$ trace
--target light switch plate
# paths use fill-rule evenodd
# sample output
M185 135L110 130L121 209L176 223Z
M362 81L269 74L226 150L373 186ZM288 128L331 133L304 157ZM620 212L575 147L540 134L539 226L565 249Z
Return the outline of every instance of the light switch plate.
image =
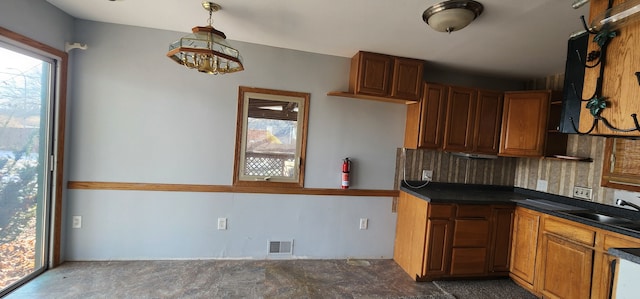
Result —
M226 230L227 228L227 218L218 218L217 227L218 230Z
M72 228L77 229L82 227L82 216L72 216Z

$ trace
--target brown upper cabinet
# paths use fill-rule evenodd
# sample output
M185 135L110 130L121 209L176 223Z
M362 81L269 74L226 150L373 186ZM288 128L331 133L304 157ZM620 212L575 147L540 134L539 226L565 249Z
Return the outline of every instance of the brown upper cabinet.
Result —
M451 87L449 92L443 149L446 151L454 151L484 154L497 154L499 143L502 112L503 97L501 92L497 92L457 87Z
M443 150L447 151L462 152L469 152L473 150L473 131L475 122L477 101L477 92L475 89L460 87L449 87L447 107L445 130L443 146Z
M503 156L524 157L537 157L557 155L562 155L566 154L567 135L559 132L558 127L560 115L557 111L561 108L561 93L548 90L540 91L519 91L505 92L499 155Z
M416 148L442 149L449 151L490 154L497 154L499 143L503 96L501 92L488 91L469 88L449 86L432 83L425 83L423 97L419 104L412 104L407 106L407 112L404 147Z
M444 85L431 83L425 83L423 89L423 95L422 100L418 103L407 105L407 111L404 147L416 149L417 148L441 149L443 140L446 112L448 87Z
M349 82L349 92L329 92L328 95L367 99L401 103L414 103L419 101L422 95L422 86L424 62L423 60L391 56L383 54L360 51L352 58Z

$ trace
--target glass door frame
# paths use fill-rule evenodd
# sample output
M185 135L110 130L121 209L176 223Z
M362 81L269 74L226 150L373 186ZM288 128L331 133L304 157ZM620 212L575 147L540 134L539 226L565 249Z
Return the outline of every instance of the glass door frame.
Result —
M47 222L46 227L43 231L45 243L43 255L43 267L20 280L20 281L0 293L0 297L48 269L58 266L62 261L61 253L62 215L62 208L64 184L64 178L65 134L67 109L66 105L67 85L68 57L67 53L7 29L0 27L0 41L7 44L49 59L53 61L50 73L52 77L50 107L50 120L48 124L51 128L49 136L45 137L49 140L46 152L48 156L44 160L47 165L44 170L50 174L46 176L50 182L45 201L48 206L45 210Z

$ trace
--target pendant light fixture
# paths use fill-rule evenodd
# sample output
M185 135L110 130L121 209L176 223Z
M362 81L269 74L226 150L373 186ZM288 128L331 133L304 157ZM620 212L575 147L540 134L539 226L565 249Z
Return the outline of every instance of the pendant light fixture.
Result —
M468 25L483 12L483 5L478 2L470 0L449 0L434 5L425 10L423 14L423 21L435 30L441 32L446 32L450 33L462 29Z
M167 56L178 63L184 65L188 68L197 70L201 72L215 75L235 72L244 70L242 59L237 49L233 48L227 43L225 34L215 29L212 25L212 13L221 9L220 5L206 1L201 3L205 10L209 11L208 26L197 26L192 28L193 33L185 36L170 45Z

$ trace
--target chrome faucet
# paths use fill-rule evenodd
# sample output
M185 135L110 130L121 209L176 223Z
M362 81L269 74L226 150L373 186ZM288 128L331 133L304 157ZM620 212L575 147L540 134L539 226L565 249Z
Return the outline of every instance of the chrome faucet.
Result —
M640 211L640 206L637 205L630 202L626 201L622 199L617 199L616 201L616 205L621 206L628 206L633 208L637 210L638 211Z

